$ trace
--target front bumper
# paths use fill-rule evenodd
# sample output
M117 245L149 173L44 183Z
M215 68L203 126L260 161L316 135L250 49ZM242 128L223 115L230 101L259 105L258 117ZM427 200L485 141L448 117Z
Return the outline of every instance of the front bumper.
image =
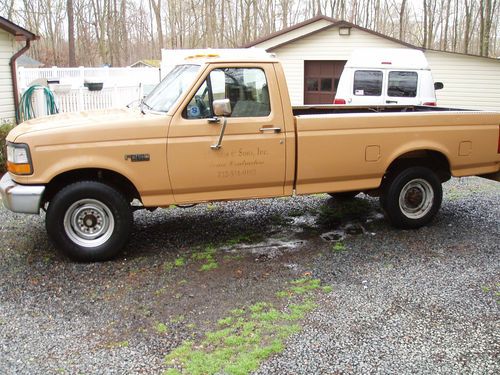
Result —
M37 214L39 213L41 200L46 186L36 185L20 185L14 182L7 172L0 181L0 193L4 206L11 211L18 213Z

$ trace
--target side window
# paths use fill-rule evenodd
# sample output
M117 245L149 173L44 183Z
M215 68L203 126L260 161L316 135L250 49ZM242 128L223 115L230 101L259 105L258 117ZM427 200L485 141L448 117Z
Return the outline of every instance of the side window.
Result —
M264 117L269 115L271 111L269 94L267 82L264 71L259 68L220 68L212 71L193 97L184 111L183 118L192 119L208 118L213 116L212 104L213 100L224 99L226 98L230 100L232 111L231 117Z
M416 72L402 71L391 71L389 73L387 95L393 97L416 97L417 93L418 81L418 75Z
M185 118L192 119L208 118L211 117L211 107L207 82L207 80L205 80L189 103L185 112Z
M382 92L383 71L365 70L357 70L354 74L353 94L359 96L380 96Z

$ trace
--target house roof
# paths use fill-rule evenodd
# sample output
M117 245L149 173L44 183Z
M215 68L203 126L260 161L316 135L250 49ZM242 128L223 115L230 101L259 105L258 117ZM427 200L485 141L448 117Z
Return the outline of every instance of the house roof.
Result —
M34 40L39 39L39 36L25 29L3 17L0 16L0 29L1 29L15 36L16 40Z
M144 60L140 60L130 65L132 67L140 66L141 64L144 65L151 67L159 68L161 64L161 60L149 59L142 59Z
M500 62L500 58L496 58L471 54L457 52L432 49L425 48L408 43L396 38L391 37L381 33L360 26L344 20L339 20L320 14L317 15L317 16L265 36L257 39L244 45L243 48L253 47L265 42L270 41L275 38L320 21L327 21L329 24L314 30L300 34L296 37L288 40L279 42L279 41L267 48L269 52L279 47L283 46L319 32L335 27L347 27L357 29L385 39L412 49L417 49L423 51L431 51L456 54L474 57L478 57L496 60Z
M270 50L282 46L316 33L334 27L346 27L358 29L391 41L413 49L422 49L422 48L388 36L343 20L339 20L320 14L319 15L299 23L257 39L243 46L246 48L252 47L295 30L322 20L329 22L329 24L313 31L279 44L273 46L267 49Z
M30 56L23 54L18 58L16 62L17 66L28 67L32 68L35 67L37 68L45 65L41 62L30 57Z

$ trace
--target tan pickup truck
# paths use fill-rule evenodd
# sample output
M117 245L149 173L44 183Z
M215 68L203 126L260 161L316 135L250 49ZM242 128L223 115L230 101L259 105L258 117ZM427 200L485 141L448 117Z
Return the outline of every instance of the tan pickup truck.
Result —
M271 56L238 59L212 55L192 58L175 68L138 107L78 113L66 113L28 121L13 129L7 138L8 172L1 180L0 189L4 205L15 212L36 214L46 209L46 227L49 235L59 248L74 259L88 261L109 259L119 252L128 241L133 219L131 202L137 198L146 209L210 201L262 198L327 192L347 197L362 191L380 197L380 203L389 221L396 227L417 228L430 222L439 209L442 199L441 183L453 176L481 175L499 180L500 158L500 114L496 113L412 106L367 108L325 106L292 108L283 70L278 60Z

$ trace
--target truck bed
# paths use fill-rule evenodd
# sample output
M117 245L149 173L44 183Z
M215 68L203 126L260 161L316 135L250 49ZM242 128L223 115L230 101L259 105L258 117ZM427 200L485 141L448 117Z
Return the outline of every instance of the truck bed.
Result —
M387 106L356 106L322 105L314 105L310 106L304 105L306 106L295 106L292 108L294 116L306 115L329 114L340 114L344 113L348 114L357 113L387 113L410 112L428 112L465 111L475 111L468 109L462 109L441 107L419 106L393 106L395 105Z

